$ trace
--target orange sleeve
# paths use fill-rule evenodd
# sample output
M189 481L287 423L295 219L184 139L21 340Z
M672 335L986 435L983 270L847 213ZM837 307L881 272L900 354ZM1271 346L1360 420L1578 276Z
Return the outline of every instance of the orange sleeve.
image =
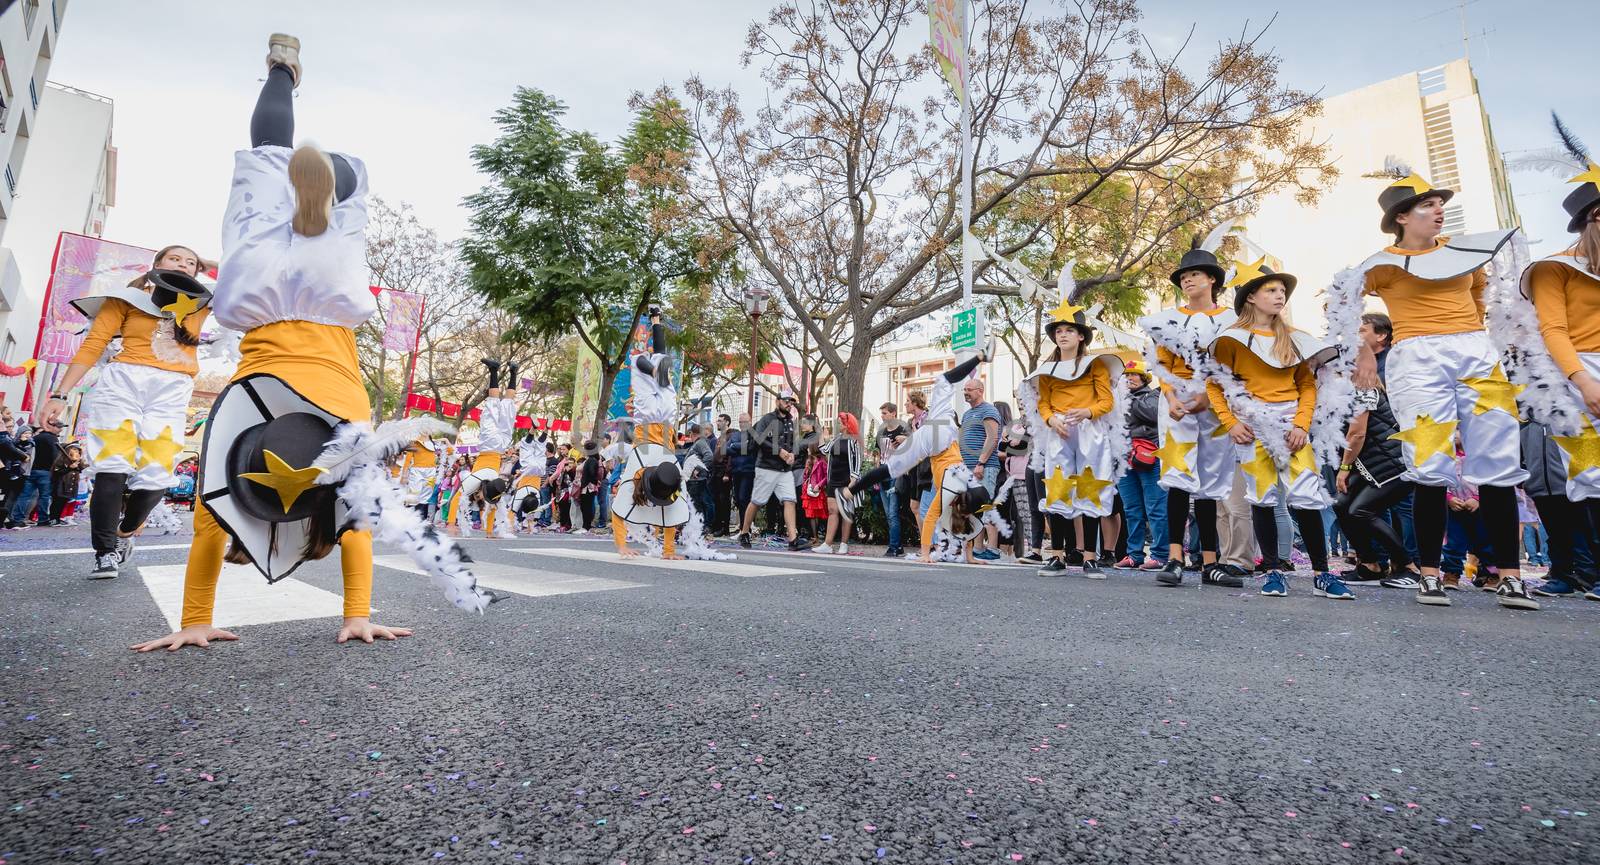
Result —
M1563 374L1569 378L1583 367L1571 338L1567 313L1567 282L1561 265L1542 262L1534 265L1529 278L1529 290L1540 321L1540 330L1549 353Z
M1217 382L1208 379L1206 389L1213 412L1217 415L1221 431L1229 431L1237 423L1237 419L1232 413L1223 390ZM1224 374L1231 374L1236 344L1228 341L1222 341L1217 344L1213 354L1216 360L1224 366Z
M1157 345L1155 350L1157 358L1161 365L1169 371L1177 369L1176 363L1179 359L1176 354L1163 346ZM1158 376L1160 390L1164 393L1171 393L1174 387Z
M1383 269L1375 267L1367 271L1364 276L1364 286L1363 295L1377 295L1386 287L1381 277Z
M1043 376L1038 377L1038 388L1039 398L1037 408L1042 419L1048 424L1054 413L1053 405L1057 389L1062 385L1058 380L1049 376Z
M1294 379L1297 393L1298 406L1294 420L1294 426L1309 432L1313 419L1317 396L1315 378L1307 364L1302 363L1295 366Z
M1102 363L1096 362L1090 372L1093 395L1093 403L1090 407L1090 418L1098 418L1110 412L1114 406L1114 395L1108 370Z
M1484 293L1486 285L1486 277L1485 270L1481 268L1473 272L1472 279L1471 292L1478 316L1481 322L1486 313L1486 307L1484 299Z
M77 353L70 363L91 366L96 363L105 350L111 340L121 333L130 307L126 302L113 298L105 301L100 308L85 337Z

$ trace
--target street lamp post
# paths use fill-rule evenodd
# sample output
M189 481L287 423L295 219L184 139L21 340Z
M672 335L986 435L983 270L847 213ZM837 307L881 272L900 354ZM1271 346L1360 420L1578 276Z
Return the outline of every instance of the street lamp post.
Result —
M754 417L754 399L756 384L757 362L757 337L760 316L765 312L770 299L770 293L761 288L751 288L746 290L744 297L744 307L752 322L749 359L749 378L747 400L747 413Z

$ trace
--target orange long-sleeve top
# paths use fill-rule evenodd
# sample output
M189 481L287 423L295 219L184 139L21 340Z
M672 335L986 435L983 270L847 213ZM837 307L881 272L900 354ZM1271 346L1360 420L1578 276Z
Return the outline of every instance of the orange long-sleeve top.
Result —
M1366 273L1366 293L1382 299L1394 324L1393 339L1397 343L1413 336L1440 335L1481 331L1484 327L1485 304L1483 298L1486 280L1483 268L1446 280L1428 280L1416 277L1393 265L1379 265ZM1386 252L1410 257L1429 254L1443 247L1448 238L1440 237L1435 248L1428 250L1408 250L1390 246Z
M198 372L196 346L176 344L183 360L165 360L158 357L151 345L152 337L163 320L149 315L116 298L109 298L100 308L78 352L72 360L73 364L94 365L114 337L122 336L122 348L115 358L116 362L140 365L192 375ZM209 308L187 316L182 327L197 339Z
M1570 377L1583 368L1578 354L1600 352L1600 279L1559 263L1545 261L1533 264L1528 281L1529 292L1539 317L1541 334L1552 357L1565 376Z
M1190 379L1194 378L1194 372L1183 358L1165 347L1158 344L1156 348L1157 360L1177 378ZM1187 307L1180 306L1177 311L1185 316L1199 315L1214 317L1227 311L1226 307L1219 306L1211 310L1193 310ZM1159 388L1164 392L1170 392L1174 389L1169 383L1162 381Z
M1113 394L1110 376L1104 364L1095 362L1089 373L1071 381L1067 381L1047 376L1040 376L1039 393L1039 408L1041 417L1047 421L1055 414L1074 409L1089 409L1091 418L1098 418L1113 409Z
M1214 356L1242 379L1245 389L1253 396L1265 402L1274 403L1298 401L1293 425L1309 432L1316 404L1315 378L1304 362L1285 369L1270 365L1241 343L1229 339L1219 341L1214 348ZM1223 430L1231 430L1237 421L1229 406L1223 389L1216 382L1207 382L1207 390L1212 408ZM1271 331L1251 331L1262 336L1273 336Z

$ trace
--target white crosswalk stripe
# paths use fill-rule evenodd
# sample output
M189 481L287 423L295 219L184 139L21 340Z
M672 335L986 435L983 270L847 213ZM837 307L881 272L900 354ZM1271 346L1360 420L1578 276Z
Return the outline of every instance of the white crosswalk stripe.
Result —
M645 584L479 561L472 564L472 571L479 584L486 588L534 597L643 587ZM426 576L425 572L419 568L406 556L379 556L374 561L379 566L414 574Z
M291 577L269 585L254 566L225 564L218 581L216 599L212 622L219 628L305 619L343 616L343 600L341 596L307 584ZM141 578L170 627L176 631L181 619L184 565L138 566Z
M814 570L758 565L738 561L665 560L652 557L624 558L612 550L561 548L507 548L508 551L545 556L592 560L640 568L681 570L739 577L755 577L817 574L821 572Z

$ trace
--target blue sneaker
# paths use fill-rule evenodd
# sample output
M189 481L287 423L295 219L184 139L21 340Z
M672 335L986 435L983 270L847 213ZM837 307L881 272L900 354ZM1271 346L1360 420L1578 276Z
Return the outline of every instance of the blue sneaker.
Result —
M974 553L973 557L981 560L992 561L998 560L1002 557L998 551L986 549Z
M1539 587L1533 590L1533 594L1546 597L1558 597L1574 595L1580 591L1579 587L1573 585L1562 578L1556 577L1547 580Z
M1313 593L1315 597L1324 597L1337 600L1352 600L1356 597L1339 577L1330 573L1321 573L1314 578Z
M1282 597L1287 595L1287 577L1276 569L1267 574L1260 593L1265 596Z

